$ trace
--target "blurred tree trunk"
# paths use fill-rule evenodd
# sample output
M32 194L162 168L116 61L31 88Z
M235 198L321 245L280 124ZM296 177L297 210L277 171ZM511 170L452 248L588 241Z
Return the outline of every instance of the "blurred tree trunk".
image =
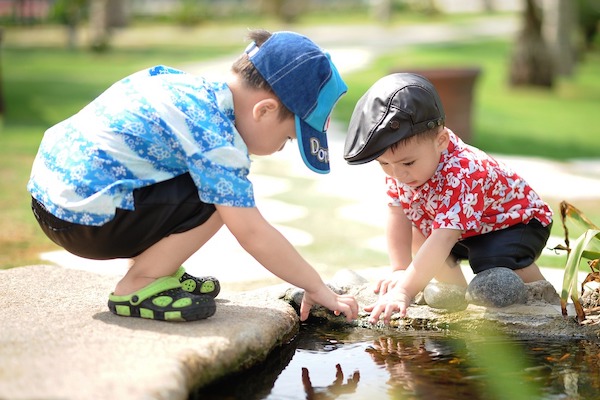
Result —
M79 43L78 36L78 29L85 14L87 0L56 0L52 6L52 11L55 17L59 19L66 28L67 40L67 47L69 50L73 50L77 48Z
M306 2L295 0L259 0L259 7L262 12L272 15L285 22L290 23L296 21L305 9L307 5Z
M107 24L109 28L124 27L128 25L129 21L129 17L128 6L130 2L127 0L108 0L107 5Z
M370 10L372 15L376 21L386 23L390 21L392 14L392 0L370 0Z
M534 0L526 0L526 6L523 15L523 28L518 37L511 58L509 83L514 86L537 86L550 88L554 85L555 72L553 56L544 39L542 33L542 12Z
M67 36L67 48L74 51L78 46L78 39L77 30L81 19L82 11L82 6L76 2L71 2L68 6L67 15L65 16L66 20Z
M90 46L93 51L105 51L110 45L110 39L112 28L117 27L123 27L127 25L128 21L128 17L126 7L126 2L122 0L91 0L89 21L90 29Z
M91 0L89 17L90 39L90 48L95 51L102 51L106 50L109 44L109 36L107 11L108 0Z
M482 0L483 4L483 7L484 11L490 13L495 12L495 5L493 0Z
M4 116L5 110L5 105L3 87L2 63L1 52L2 48L3 30L1 26L0 29L0 117Z
M595 39L598 33L600 26L600 0L577 0L578 22L579 28L583 37L582 50L584 52L591 50Z
M555 70L557 74L565 76L572 76L576 61L576 45L577 39L576 34L577 2L570 0L544 0L544 12L543 35L546 39L553 56Z

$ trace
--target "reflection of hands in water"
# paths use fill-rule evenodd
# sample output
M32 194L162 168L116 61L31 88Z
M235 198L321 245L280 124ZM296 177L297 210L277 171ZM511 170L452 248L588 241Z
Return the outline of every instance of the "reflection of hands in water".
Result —
M381 337L373 342L373 345L367 350L371 355L375 362L379 364L389 360L390 357L396 360L412 360L420 358L424 358L427 360L431 360L431 355L425 347L425 342L421 339L405 339L405 344L400 338L388 337Z
M421 394L423 398L439 399L448 398L449 394L455 395L455 398L469 398L477 394L477 388L471 387L473 383L465 382L465 377L461 369L455 367L450 369L447 364L459 364L462 360L455 356L456 351L446 345L437 343L434 339L403 337L382 337L374 341L373 345L366 350L376 364L386 368L390 375L388 383L392 388L395 398L401 398L416 394ZM448 388L452 388L450 393Z
M360 371L355 371L352 376L352 377L348 379L346 384L343 383L344 376L340 364L336 364L336 377L331 385L324 387L313 387L309 376L309 372L307 368L302 368L302 380L307 400L311 400L332 399L336 398L340 395L348 393L354 393L360 379Z
M423 342L419 340L410 340L406 342L396 338L388 337L382 337L374 341L372 346L366 350L371 356L373 360L377 365L385 367L390 374L389 384L400 388L407 393L415 393L422 384L428 385L420 376L420 367L428 365L432 361L430 353L426 350Z

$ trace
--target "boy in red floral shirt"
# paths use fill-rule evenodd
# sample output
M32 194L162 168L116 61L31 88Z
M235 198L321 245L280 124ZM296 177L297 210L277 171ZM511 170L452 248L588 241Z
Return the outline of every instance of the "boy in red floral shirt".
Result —
M499 266L511 269L526 283L544 279L535 261L539 256L549 236L552 223L552 211L520 176L480 150L466 144L444 125L445 116L440 98L432 84L418 74L399 73L387 76L376 82L358 102L351 119L345 146L344 157L349 164L361 164L376 160L387 175L388 193L390 198L387 237L392 273L391 277L380 281L375 291L381 293L378 302L364 309L371 312L370 322L375 323L382 314L385 323L389 323L392 313L398 311L402 317L415 295L434 278L438 281L466 287L467 283L458 264L459 259L468 259L474 274Z

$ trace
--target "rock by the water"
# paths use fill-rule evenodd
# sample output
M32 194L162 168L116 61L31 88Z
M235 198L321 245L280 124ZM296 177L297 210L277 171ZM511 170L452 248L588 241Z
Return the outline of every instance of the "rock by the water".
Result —
M466 293L466 300L470 303L477 305L489 307L505 307L519 303L526 303L527 299L527 290L523 281L515 272L508 268L499 267L486 270L477 274L471 281L468 286Z
M553 285L549 281L545 280L537 281L525 284L527 292L527 303L530 304L537 302L543 302L555 305L561 305L560 297Z
M457 311L464 310L468 304L465 299L465 292L467 288L452 284L439 282L432 282L427 285L423 291L424 299L427 305L433 308L449 310L450 311Z

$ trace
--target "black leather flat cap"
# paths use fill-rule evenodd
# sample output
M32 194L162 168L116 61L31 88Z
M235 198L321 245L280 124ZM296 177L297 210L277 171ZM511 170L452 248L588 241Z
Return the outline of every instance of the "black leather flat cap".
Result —
M396 73L384 77L377 81L359 100L352 114L345 143L344 158L350 164L361 164L369 162L377 158L387 150L392 144L421 132L432 129L444 124L445 115L440 97L431 82L421 75L410 73Z

